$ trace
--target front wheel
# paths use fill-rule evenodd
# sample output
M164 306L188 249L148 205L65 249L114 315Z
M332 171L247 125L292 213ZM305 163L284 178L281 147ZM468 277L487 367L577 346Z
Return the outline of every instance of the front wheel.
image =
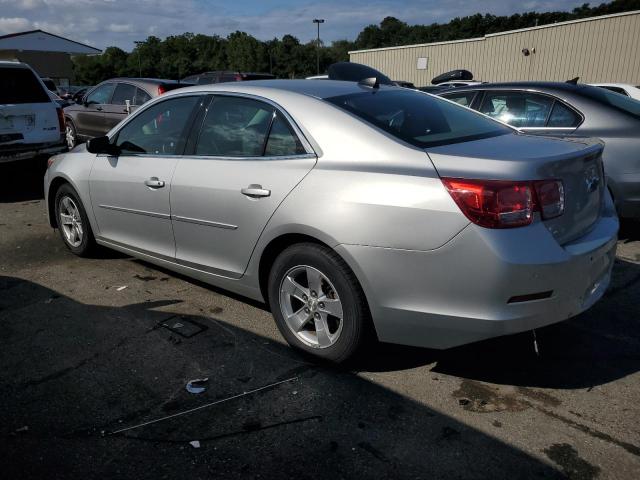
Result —
M80 200L78 195L70 185L64 184L57 190L55 198L55 210L58 228L61 236L67 247L75 254L79 256L88 256L95 250L96 246L95 239L84 208Z
M341 363L353 356L364 341L366 328L369 323L369 311L364 294L355 276L343 260L332 250L323 246L311 243L292 245L283 251L276 260L270 272L268 290L271 309L279 329L290 345L320 358L336 363Z

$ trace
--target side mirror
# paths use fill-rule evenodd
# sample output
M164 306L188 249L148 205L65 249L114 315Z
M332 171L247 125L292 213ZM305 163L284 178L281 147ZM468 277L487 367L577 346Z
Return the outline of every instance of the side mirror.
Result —
M93 138L87 141L86 148L88 152L96 154L106 154L112 156L116 156L119 154L119 150L116 145L111 143L109 137L104 136Z

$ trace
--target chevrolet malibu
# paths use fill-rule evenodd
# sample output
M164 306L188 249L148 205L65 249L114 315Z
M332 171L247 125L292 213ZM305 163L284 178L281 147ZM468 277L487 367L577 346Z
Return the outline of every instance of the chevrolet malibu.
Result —
M148 103L109 132L68 153L52 158L44 180L50 221L73 254L88 256L100 244L270 305L280 332L292 346L330 361L341 362L352 356L371 334L381 341L434 348L446 348L501 335L530 330L575 316L597 302L609 284L619 224L603 176L600 141L529 136L454 103L421 92L382 85L370 79L364 82L281 80L198 86L169 93Z

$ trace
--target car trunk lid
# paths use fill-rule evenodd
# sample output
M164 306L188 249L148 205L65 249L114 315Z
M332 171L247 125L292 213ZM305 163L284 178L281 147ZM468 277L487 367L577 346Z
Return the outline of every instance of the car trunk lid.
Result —
M567 243L587 233L600 216L605 190L605 184L602 163L603 144L597 140L585 138L553 138L519 134L514 134L426 149L428 154L441 177L490 180L528 181L557 179L562 181L565 201L564 213L558 217L543 221L545 225L560 244Z

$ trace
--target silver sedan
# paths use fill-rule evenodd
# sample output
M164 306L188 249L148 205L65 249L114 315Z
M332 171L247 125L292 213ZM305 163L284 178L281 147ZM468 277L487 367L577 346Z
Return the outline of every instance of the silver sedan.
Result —
M454 103L421 92L369 83L299 81L252 82L192 87L172 92L151 101L108 133L69 153L52 158L44 180L49 217L71 252L89 256L97 246L109 247L270 305L280 331L292 346L336 363L348 359L370 336L388 342L442 349L495 336L529 330L569 318L589 308L608 288L615 251L618 222L603 176L601 142L585 139L566 140L526 135Z

